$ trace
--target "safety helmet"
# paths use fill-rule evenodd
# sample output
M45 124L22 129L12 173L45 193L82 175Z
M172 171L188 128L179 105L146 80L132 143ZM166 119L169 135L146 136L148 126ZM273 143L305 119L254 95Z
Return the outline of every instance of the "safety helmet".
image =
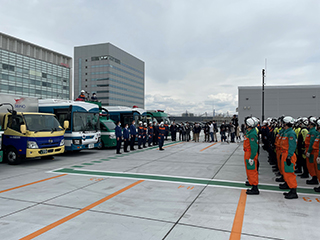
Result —
M144 125L147 126L147 123L145 121Z
M150 120L149 124L152 125L152 122Z
M283 118L283 123L291 127L294 123L295 122L293 117L289 116L287 116Z
M266 121L265 119L263 122L263 125L267 125L268 123L267 119Z
M81 93L85 93L85 90L81 90Z
M308 118L304 117L302 117L300 121L300 123L303 127L307 127L309 123L309 122Z
M251 118L253 119L255 123L254 127L256 127L260 122L260 120L258 118L254 117Z
M247 127L252 127L252 128L256 126L256 124L255 120L251 117L246 117L244 123L245 121L245 125L249 126Z
M309 124L317 125L316 124L316 120L318 119L314 118L316 117L310 116L308 120L309 120Z
M161 122L160 125L164 125L164 122Z
M320 119L319 117L316 121L317 128L318 127L320 127Z
M142 121L139 121L139 125L142 124Z

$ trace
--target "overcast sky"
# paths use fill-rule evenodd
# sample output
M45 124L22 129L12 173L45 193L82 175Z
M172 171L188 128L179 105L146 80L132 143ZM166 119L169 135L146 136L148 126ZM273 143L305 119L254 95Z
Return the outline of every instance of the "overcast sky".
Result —
M67 0L0 0L0 31L7 34L73 57L73 46L110 42L145 62L146 109L162 109L172 114L180 114L186 111L198 114L207 112L211 114L214 106L216 112L235 113L238 97L238 86L261 85L261 71L265 66L265 59L267 59L266 85L311 84L319 84L320 68L320 0L314 0L187 0L89 0L85 1Z

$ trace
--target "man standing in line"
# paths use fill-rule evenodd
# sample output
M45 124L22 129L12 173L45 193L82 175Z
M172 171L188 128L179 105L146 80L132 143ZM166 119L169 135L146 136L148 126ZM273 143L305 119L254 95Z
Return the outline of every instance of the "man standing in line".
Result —
M257 195L259 194L258 185L259 181L258 176L257 166L258 158L258 139L257 132L255 128L256 124L253 118L249 117L248 116L245 120L245 124L247 129L243 145L244 155L244 159L246 170L246 172L249 183L252 187L252 189L248 189L245 194L252 195Z
M119 120L117 123L116 129L115 127L116 142L117 140L116 150L116 154L121 154L120 151L121 145L122 135L121 126L120 128L121 124Z
M312 179L306 181L306 184L312 185L316 185L318 184L318 180L316 175L315 164L314 165L315 158L318 156L314 156L314 152L312 148L314 141L316 138L318 134L318 133L316 130L316 118L314 117L309 117L309 128L310 128L309 132L306 137L305 143L306 147L306 161L308 170L310 175L311 175Z
M152 122L149 122L148 133L148 146L150 147L152 142L153 142L154 133L153 129Z
M166 120L164 125L165 129L165 140L167 140L169 131L169 126Z
M153 146L158 145L159 128L157 125L157 123L158 122L154 121L153 130L154 133L153 138Z
M159 150L164 150L163 148L164 140L165 132L165 128L163 123L162 121L159 127L159 134L158 138L159 144Z
M177 128L175 122L173 122L170 127L170 129L172 141L176 141L176 136Z
M201 129L200 125L197 123L195 123L194 130L194 135L195 137L194 138L195 142L199 142L199 138Z
M135 121L132 121L132 125L130 127L130 137L131 135L130 144L130 149L131 151L135 150L134 145L137 132L136 133Z
M212 121L210 121L209 124L209 134L211 138L211 141L209 142L214 142L214 127Z
M139 121L138 132L138 149L142 149L141 144L142 146L143 140L143 136L144 128L142 124L142 121Z
M212 122L213 126L213 133L215 141L216 143L217 141L217 134L218 130L217 125L215 121Z
M128 124L125 124L125 128L123 130L123 134L124 148L124 152L129 152L127 149L127 148L129 144L129 140L130 136L128 128Z
M147 124L145 121L144 125L143 138L143 148L147 148L146 144L147 142Z
M188 141L188 143L191 139L190 132L191 134L191 129L189 124L187 121L186 126L186 141Z
M221 142L225 142L226 140L226 127L225 122L223 122L220 127L221 141Z
M295 133L292 128L294 121L293 117L287 116L283 118L284 130L282 138L280 143L282 148L281 161L281 166L285 183L279 185L279 189L290 189L289 193L284 193L286 199L297 199L298 197L296 190L297 186L296 176L294 172L294 168L297 160L295 153L296 148L297 144L297 138Z

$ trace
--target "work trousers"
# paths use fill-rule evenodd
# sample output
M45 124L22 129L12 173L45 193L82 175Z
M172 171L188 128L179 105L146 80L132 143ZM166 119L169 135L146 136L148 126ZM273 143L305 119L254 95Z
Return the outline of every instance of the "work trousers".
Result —
M121 139L120 137L118 141L117 139L117 143L116 148L117 153L120 153L121 143Z
M194 133L194 138L195 142L199 142L199 133Z
M162 149L164 142L164 136L160 137L159 135L158 139L159 145L159 149Z
M127 149L127 148L129 144L129 139L124 139L124 150L126 153Z
M247 165L246 160L250 159L251 153L250 151L245 151L244 156L244 162L245 164L247 177L250 185L258 185L259 181L258 176L258 172L257 168L258 162L258 153L255 157L254 160L255 164L255 168L251 170L249 170Z
M135 139L136 135L131 135L130 145L130 149L133 150L134 148Z
M318 155L315 155L316 150L312 150L310 154L310 157L306 157L306 161L308 170L310 175L312 176L310 177L313 177L317 175L316 172L315 162Z
M291 163L290 168L292 168L292 170L291 172L287 172L285 169L286 161L288 154L288 152L283 151L281 157L281 168L283 173L283 177L286 183L288 184L289 188L297 188L297 185L296 176L294 172L295 166L297 159L295 153L291 158Z

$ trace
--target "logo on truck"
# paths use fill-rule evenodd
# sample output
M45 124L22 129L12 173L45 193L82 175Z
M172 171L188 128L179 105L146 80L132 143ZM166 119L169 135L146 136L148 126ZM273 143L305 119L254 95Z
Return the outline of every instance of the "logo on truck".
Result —
M25 98L14 98L15 102L15 108L18 108L22 109L20 108L25 109L26 107L26 105L22 104L21 104Z

